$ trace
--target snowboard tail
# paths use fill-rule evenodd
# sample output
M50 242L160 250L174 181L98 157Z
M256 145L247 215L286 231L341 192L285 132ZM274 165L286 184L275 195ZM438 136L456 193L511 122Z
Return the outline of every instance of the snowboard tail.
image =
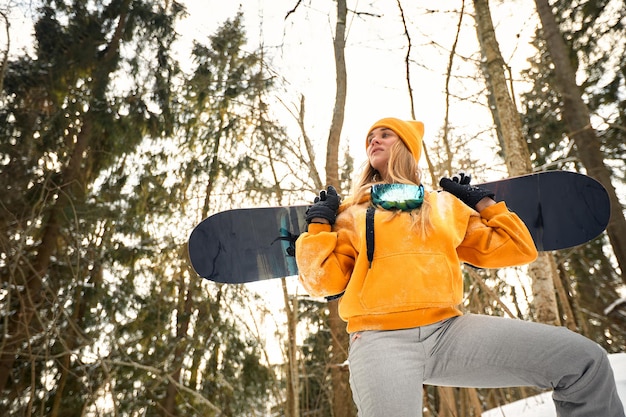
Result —
M505 201L509 209L517 214L527 226L539 251L547 251L564 249L586 243L601 234L607 226L610 215L610 203L608 195L603 186L593 178L578 173L566 171L547 171L483 184L479 185L494 192L496 201Z

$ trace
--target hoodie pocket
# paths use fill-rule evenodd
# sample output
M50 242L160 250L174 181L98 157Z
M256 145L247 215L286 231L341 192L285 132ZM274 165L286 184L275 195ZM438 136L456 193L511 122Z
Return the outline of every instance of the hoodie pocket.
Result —
M371 312L381 313L396 312L431 307L446 307L458 304L462 298L462 281L459 274L454 274L445 256L440 254L426 253L404 253L383 257L375 257L364 281L361 294L361 303L363 307Z

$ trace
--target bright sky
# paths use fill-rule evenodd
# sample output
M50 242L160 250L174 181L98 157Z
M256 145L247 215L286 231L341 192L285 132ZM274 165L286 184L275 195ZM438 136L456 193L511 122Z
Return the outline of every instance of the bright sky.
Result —
M181 27L183 39L194 38L200 40L212 34L225 19L233 17L239 8L243 11L252 50L262 43L270 53L274 52L273 67L290 85L291 103L295 103L301 93L306 97L307 125L311 136L324 146L333 110L335 73L332 40L335 24L335 0L302 1L295 12L285 21L286 14L296 6L298 0L246 0L231 3L218 0L188 0L186 4L190 15ZM396 0L372 0L368 1L348 1L349 14L346 54L348 78L348 90L343 140L351 145L351 151L358 166L364 159L363 139L369 126L382 117L411 118L404 62L407 49L407 43ZM426 13L426 8L404 0L403 7L408 22L412 45L411 59L416 61L411 70L417 117L426 123L426 142L435 141L443 124L445 108L444 96L445 74L457 26L461 0L441 0L435 3L438 13ZM515 0L504 2L492 2L492 13L503 56L515 74L527 66L527 58L531 52L528 42L535 29L533 2ZM452 110L453 122L471 136L491 126L490 114L485 109L475 105L460 105ZM462 32L457 49L462 57L476 59L478 50L473 18L468 14L464 19ZM462 78L453 80L454 93L462 97L469 97L477 93L482 86ZM455 60L455 75L465 77L476 74L474 66L458 56ZM486 147L494 148L491 138L486 138ZM295 125L288 115L284 123ZM502 171L493 180L505 175ZM467 1L466 12L472 3ZM491 161L494 155L486 155Z
M227 19L234 17L239 9L243 12L251 51L262 45L266 48L273 70L286 81L289 89L281 99L294 107L301 94L306 98L308 134L322 146L326 141L334 103L335 72L332 39L335 25L336 5L334 0L304 0L286 20L287 13L295 7L299 0L244 0L238 1L208 0L182 0L190 15L177 26L181 36L178 53L182 63L189 59L191 40L205 41ZM358 166L365 158L362 139L370 125L382 117L411 118L404 62L407 49L407 43L396 0L348 0L348 10L346 60L348 76L348 89L343 141L348 144ZM450 50L453 44L462 0L444 0L423 3L404 0L402 4L409 28L412 45L411 81L414 93L417 118L426 123L425 144L436 141L443 123L445 108L444 96L445 76ZM521 0L491 2L492 14L503 56L515 75L527 66L527 59L532 52L528 42L535 29L534 3ZM455 61L455 78L451 84L454 94L462 98L481 96L481 87L467 78L476 74L473 59L479 58L471 1L465 1L468 14L464 18ZM472 137L492 126L490 115L483 106L457 102L451 110L452 121L457 128L456 134ZM17 54L29 43L32 30L27 10L11 6L11 54ZM280 105L275 108L282 122L298 133L295 122ZM482 135L482 144L487 149L494 149L495 141L490 135ZM501 169L482 179L498 179L506 175ZM493 152L482 149L476 153L493 161ZM6 50L6 34L0 30L1 51ZM523 85L515 85L517 94L523 89ZM428 9L436 7L437 12L428 13Z

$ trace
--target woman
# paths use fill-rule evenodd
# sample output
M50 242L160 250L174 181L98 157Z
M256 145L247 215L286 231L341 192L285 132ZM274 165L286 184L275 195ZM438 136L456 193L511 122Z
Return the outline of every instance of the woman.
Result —
M616 391L614 379L605 351L592 341L563 328L515 320L477 315L463 315L458 308L463 296L461 262L484 268L495 268L528 264L536 258L537 252L529 232L518 216L508 210L504 202L495 202L491 192L469 184L469 177L443 178L440 184L445 191L424 193L418 169L424 129L422 122L385 118L375 123L368 131L366 142L368 162L350 198L341 204L334 187L321 192L307 212L308 231L302 234L296 243L296 257L302 283L311 296L340 297L339 312L351 336L349 356L351 386L360 417L387 417L422 416L422 384L462 387L534 386L554 390L553 397L559 416L624 417L624 412Z

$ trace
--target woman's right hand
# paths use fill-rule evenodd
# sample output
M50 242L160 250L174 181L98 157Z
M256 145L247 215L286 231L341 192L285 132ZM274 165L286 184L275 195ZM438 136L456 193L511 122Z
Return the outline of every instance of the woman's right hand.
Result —
M319 223L334 224L340 203L340 198L337 193L336 189L332 186L328 186L326 190L322 190L315 199L313 205L309 207L306 213L306 219L307 223Z

